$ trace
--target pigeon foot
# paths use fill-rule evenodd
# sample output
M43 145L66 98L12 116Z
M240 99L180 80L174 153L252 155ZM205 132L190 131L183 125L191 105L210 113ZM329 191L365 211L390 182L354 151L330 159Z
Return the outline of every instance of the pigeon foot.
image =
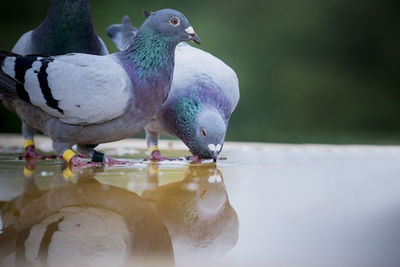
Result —
M103 163L107 165L124 165L129 163L133 163L130 161L123 161L119 160L109 157L105 156L107 157L104 157Z
M89 162L84 160L78 156L73 156L70 161L73 166L84 167L102 166L107 165L124 165L132 162L128 161L124 161L113 159L115 158L108 157L104 157L104 158L103 162L97 162L91 161Z
M70 160L70 162L73 166L84 167L101 166L104 164L101 162L88 162L84 160L83 159L76 155L77 156L73 156Z
M26 159L35 160L41 160L58 159L62 157L59 155L43 155L36 153L35 148L34 146L29 146L26 148L26 152L24 156L20 156L19 159L23 159L28 160Z

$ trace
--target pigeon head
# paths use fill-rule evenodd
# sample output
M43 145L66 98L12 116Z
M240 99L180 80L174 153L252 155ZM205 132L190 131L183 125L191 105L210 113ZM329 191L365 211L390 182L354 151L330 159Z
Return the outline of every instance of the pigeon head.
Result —
M167 101L162 107L158 117L161 118L162 123L166 130L176 136L185 143L193 154L204 159L212 159L216 160L218 155L222 149L225 136L230 115L231 108L228 100L224 98L220 89L211 81L204 80L190 85L185 85L185 90L179 91L174 91L168 97ZM175 95L174 92L181 92Z
M214 110L205 109L198 114L196 123L193 126L191 139L188 143L189 148L194 155L197 155L205 159L212 159L216 161L218 155L222 149L227 127L225 122L221 116L220 113Z
M152 12L143 24L141 28L145 28L150 29L158 35L164 37L169 38L177 44L182 41L192 41L200 45L200 39L195 33L192 27L187 19L183 14L178 11L171 9L163 9L155 12Z
M161 112L162 114L164 126L169 128L169 131L173 132L178 138L182 140L189 149L193 155L199 156L204 159L213 159L215 162L219 153L221 152L223 145L227 127L227 122L220 110L219 110L191 98L189 99L180 99L174 104L164 106Z
M221 115L218 110L191 101L181 105L190 108L183 111L182 107L178 109L179 111L172 114L179 114L179 116L170 116L169 125L174 125L171 130L178 137L186 144L193 155L199 156L204 159L212 159L216 161L218 155L222 149L227 127L227 124ZM193 107L197 107L194 110Z

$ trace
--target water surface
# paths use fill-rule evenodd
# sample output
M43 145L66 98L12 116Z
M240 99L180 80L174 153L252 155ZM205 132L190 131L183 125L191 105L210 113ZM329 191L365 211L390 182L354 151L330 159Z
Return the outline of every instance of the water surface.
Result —
M136 160L135 165L85 168L78 171L65 169L59 160L38 161L27 170L25 161L16 159L23 151L5 146L0 149L0 197L1 203L0 266L26 265L43 266L74 266L78 264L88 266L128 266L140 263L160 263L164 266L245 266L397 266L400 262L398 250L400 246L400 147L237 144L227 143L222 155L228 159L213 163L195 164L182 160L170 162L152 163L140 160L148 156L138 148L110 149L106 152L119 158ZM166 155L172 157L187 155L184 150L169 150ZM75 172L74 176L68 175L69 171Z

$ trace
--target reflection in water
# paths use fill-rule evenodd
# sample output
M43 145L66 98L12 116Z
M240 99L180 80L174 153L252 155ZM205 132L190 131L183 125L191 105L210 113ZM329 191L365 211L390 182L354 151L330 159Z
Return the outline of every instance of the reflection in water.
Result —
M0 266L123 266L135 263L154 262L162 261L163 265L172 266L174 261L172 245L167 229L148 204L136 194L127 190L113 186L99 183L94 177L95 168L87 168L80 172L75 183L65 180L62 174L55 176L51 190L42 191L37 188L34 182L32 173L25 172L24 190L22 195L2 205L3 230L0 236Z
M152 163L149 168L148 173L148 182L147 189L142 193L142 197L151 204L162 220L167 227L173 243L176 260L189 259L220 256L234 247L238 238L239 221L235 210L231 207L225 187L221 171L217 169L215 164L192 165L188 168L182 181L170 183L162 186L158 186L158 178L159 172L157 163Z
M220 256L234 247L237 241L239 224L237 214L230 204L221 173L214 164L192 165L188 168L182 181L159 185L159 165L151 162L147 174L146 190L140 196L125 189L101 183L95 179L96 172L103 172L101 168L87 168L79 171L75 179L64 179L73 176L71 170L65 169L55 177L50 190L39 190L34 180L34 166L27 164L24 170L23 194L1 205L3 229L0 233L0 266L117 266L136 265L140 263L157 263L162 262L162 266L173 266L175 260L180 263L190 260Z

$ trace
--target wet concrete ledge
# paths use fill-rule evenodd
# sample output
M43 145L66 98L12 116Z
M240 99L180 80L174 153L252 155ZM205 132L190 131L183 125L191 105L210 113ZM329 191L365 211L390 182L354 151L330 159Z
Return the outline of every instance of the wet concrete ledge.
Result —
M400 146L384 145L341 145L319 144L291 144L269 143L245 142L233 142L227 141L224 145L224 152L236 152L253 150L262 151L280 150L281 151L311 151L340 152L353 151L369 153L370 152L383 152L400 153ZM105 143L98 146L98 150L116 149L120 148L135 149L141 149L146 150L146 140L139 138L130 138L115 142ZM21 148L23 143L22 135L18 134L0 134L0 148ZM161 139L159 142L159 148L162 150L188 150L186 146L179 140L165 140ZM38 149L45 152L49 152L52 151L51 141L50 138L42 135L35 135L35 143Z

